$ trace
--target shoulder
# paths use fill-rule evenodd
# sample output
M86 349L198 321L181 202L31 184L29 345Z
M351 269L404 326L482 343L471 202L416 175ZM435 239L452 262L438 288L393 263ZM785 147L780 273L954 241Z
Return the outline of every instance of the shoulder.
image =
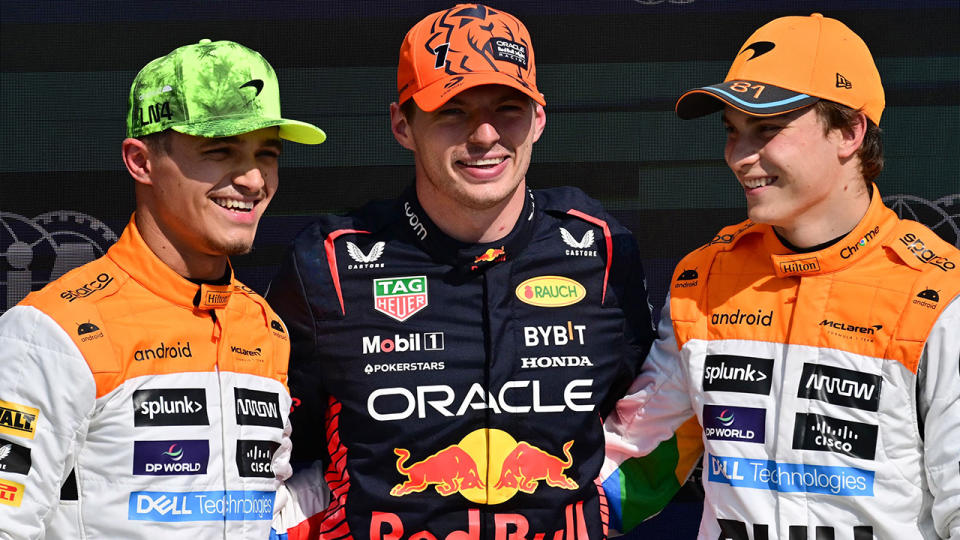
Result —
M589 196L579 188L570 186L562 186L553 188L532 190L535 209L562 222L575 220L584 221L608 230L611 235L624 234L632 234L622 225L595 199Z
M960 249L948 243L927 227L917 222L910 220L901 220L885 244L889 248L895 253L904 264L922 272L945 277L953 281L960 280Z
M72 270L23 299L19 304L32 306L57 320L63 312L74 313L85 310L95 310L98 303L118 292L128 280L128 275L105 256Z
M397 199L371 201L359 208L349 213L341 215L328 214L319 216L296 236L292 246L294 250L314 250L318 244L323 244L328 238L332 240L341 235L358 232L375 234L388 228L399 220L402 213L402 203Z

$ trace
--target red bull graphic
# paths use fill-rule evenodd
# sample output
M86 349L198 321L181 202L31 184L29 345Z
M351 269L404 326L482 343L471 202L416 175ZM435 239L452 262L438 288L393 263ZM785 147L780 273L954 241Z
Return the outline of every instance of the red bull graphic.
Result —
M499 261L505 260L505 251L503 245L499 248L491 248L487 249L484 253L476 257L474 263L486 262L490 262Z
M562 473L573 464L570 449L575 441L571 440L564 444L563 451L566 459L562 460L522 440L508 455L501 466L500 478L494 488L513 487L527 493L534 493L542 479L549 486L571 490L579 488L578 483Z
M494 535L492 540L590 540L582 502L565 505L563 512L563 524L553 524L562 528L551 531L539 532L531 529L530 523L522 514L512 513L493 513ZM427 530L408 533L400 516L389 512L373 512L371 516L370 531L370 540L481 540L480 529L480 509L469 509L463 528L452 532L445 536L436 535Z
M574 463L570 451L574 441L569 441L562 446L563 459L525 441L517 441L507 432L496 429L479 429L469 434L456 444L449 446L418 462L407 465L411 455L408 450L399 447L394 450L397 456L397 471L408 478L391 489L390 494L397 497L424 491L433 486L436 492L445 497L458 493L468 500L480 504L496 504L509 500L519 492L531 494L541 487L575 490L579 488L578 483L564 473Z
M415 492L421 492L427 489L430 485L434 485L436 492L443 496L448 496L463 489L477 488L481 489L485 487L474 459L459 446L452 445L408 467L403 466L410 456L409 450L398 448L393 451L398 455L397 470L402 474L407 476L408 480L395 486L389 493L394 496L401 496Z

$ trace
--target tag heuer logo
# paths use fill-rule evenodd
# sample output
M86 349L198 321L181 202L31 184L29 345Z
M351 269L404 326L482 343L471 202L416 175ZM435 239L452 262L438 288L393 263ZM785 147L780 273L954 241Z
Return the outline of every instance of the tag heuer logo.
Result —
M383 278L373 280L374 308L378 311L387 315L396 320L402 322L428 305L427 282L426 276L409 276L407 277Z

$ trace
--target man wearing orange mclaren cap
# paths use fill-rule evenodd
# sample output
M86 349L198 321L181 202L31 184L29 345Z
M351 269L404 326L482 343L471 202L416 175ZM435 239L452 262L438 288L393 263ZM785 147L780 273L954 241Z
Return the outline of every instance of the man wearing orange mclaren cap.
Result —
M709 243L685 257L675 269L657 340L630 391L604 425L609 437L604 485L622 489L613 506L625 530L632 527L629 463L669 436L684 421L694 416L702 427L704 506L699 535L702 539L759 539L834 538L843 540L960 538L960 473L957 450L960 445L960 333L960 252L921 224L901 219L883 204L875 179L883 166L879 126L885 99L880 77L866 44L842 22L816 14L779 18L760 28L742 45L724 82L692 90L680 97L675 110L684 120L720 111L727 134L724 156L746 196L748 220L721 230Z
M595 540L607 535L608 502L597 481L605 450L601 421L635 376L653 336L638 250L631 234L577 188L530 190L525 180L533 146L545 128L544 98L537 87L534 51L526 27L512 15L484 5L462 4L427 16L408 32L399 50L398 101L390 106L392 134L415 158L414 184L397 199L372 203L346 216L324 216L299 236L266 298L287 323L292 340L290 388L299 405L292 413L294 462L316 462L287 482L290 503L274 527L289 538L427 539L557 538ZM678 483L657 493L667 500Z

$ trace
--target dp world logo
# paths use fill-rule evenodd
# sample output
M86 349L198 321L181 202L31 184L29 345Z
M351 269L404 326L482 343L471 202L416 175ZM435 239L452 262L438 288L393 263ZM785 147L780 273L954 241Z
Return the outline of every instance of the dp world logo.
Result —
M37 290L72 269L102 256L118 238L114 231L97 219L83 213L61 210L41 214L31 219L14 213L0 211L0 313L12 307L32 291Z

